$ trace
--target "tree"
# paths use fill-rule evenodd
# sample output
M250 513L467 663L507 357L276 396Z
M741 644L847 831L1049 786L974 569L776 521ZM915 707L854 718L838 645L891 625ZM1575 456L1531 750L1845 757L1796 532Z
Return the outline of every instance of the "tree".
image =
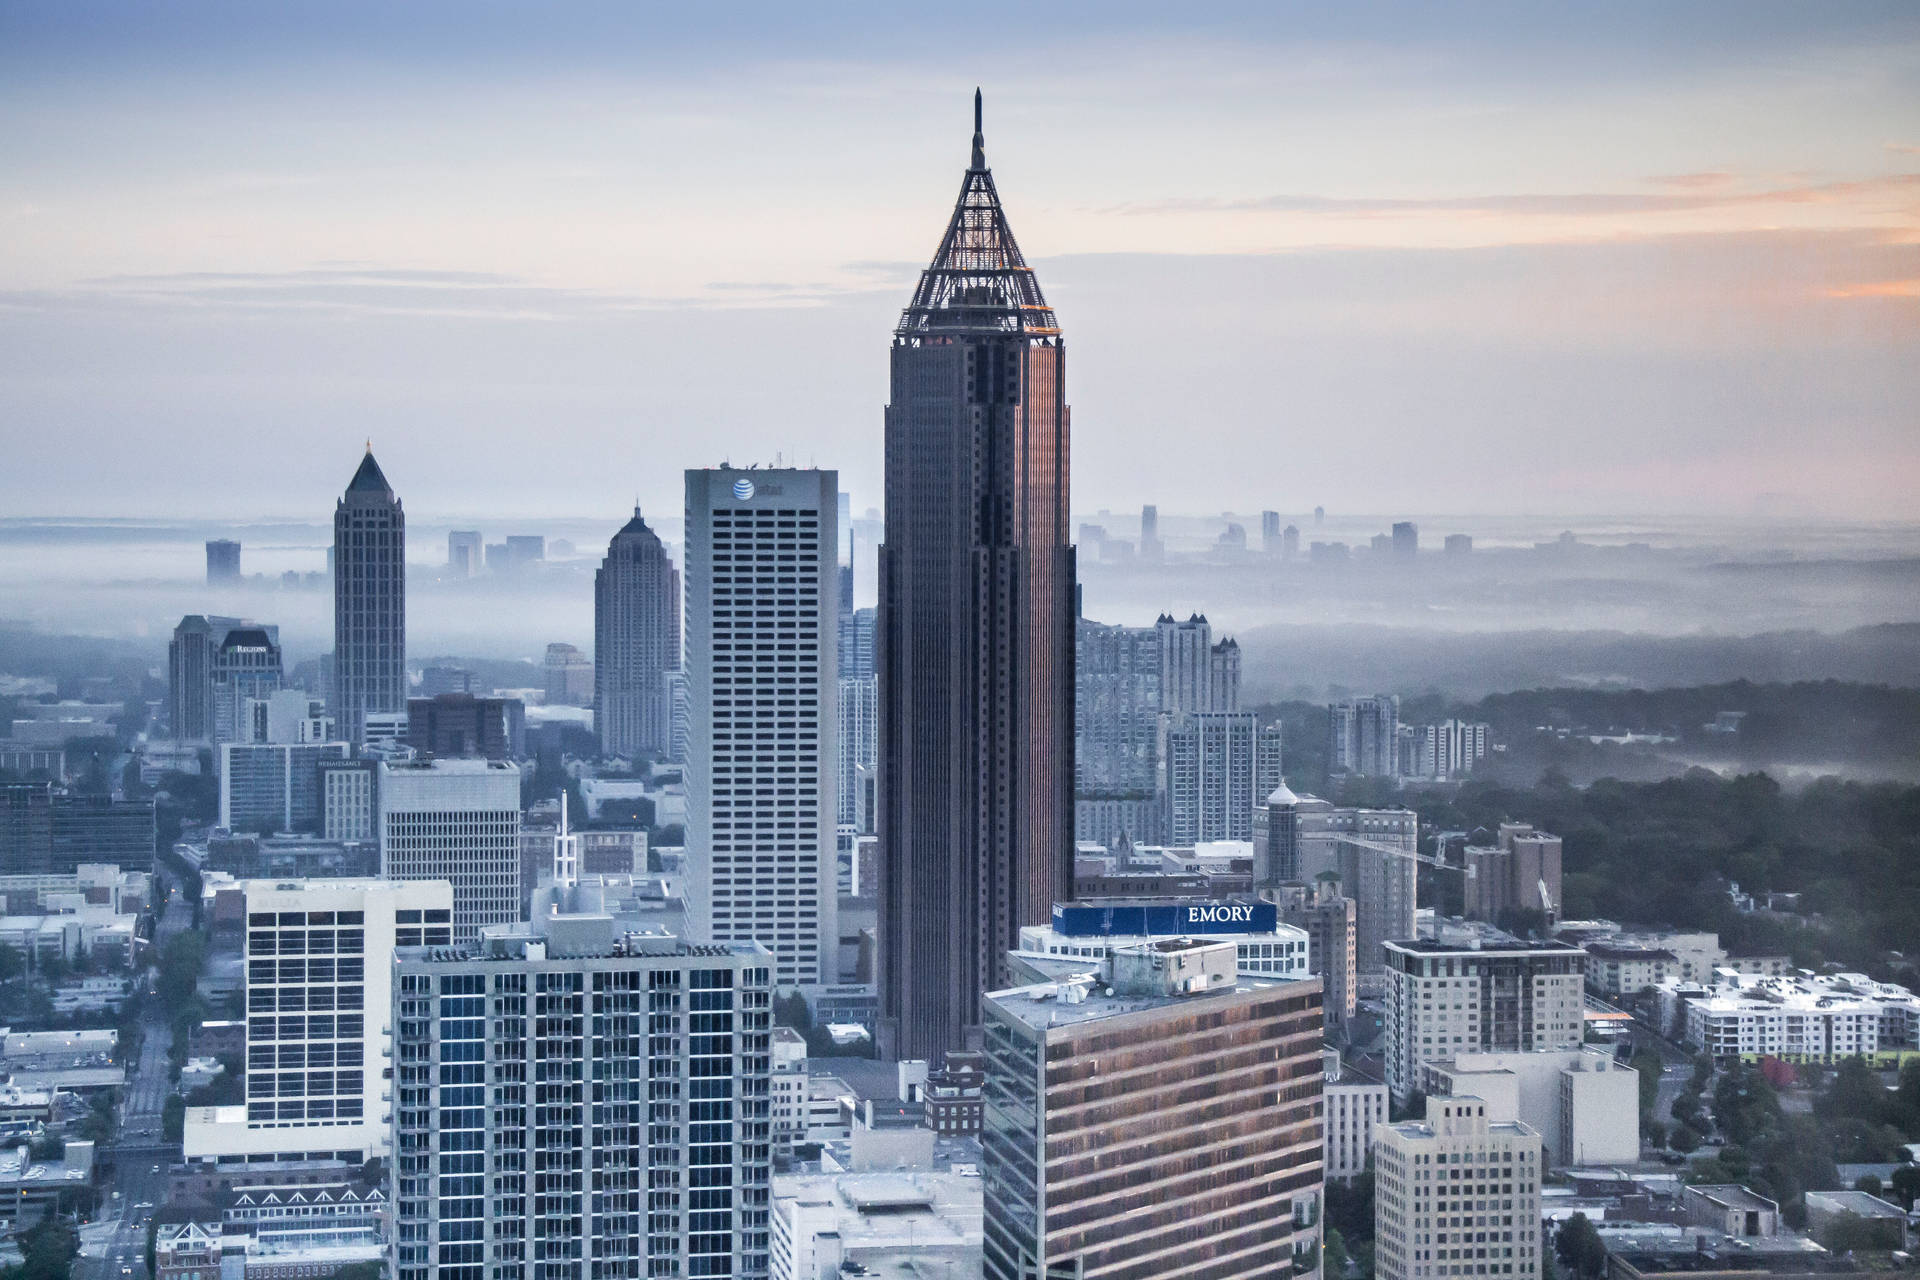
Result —
M1699 1149L1702 1140L1700 1134L1689 1125L1683 1122L1675 1127L1668 1139L1668 1144L1674 1151L1684 1154L1689 1154Z
M1841 1062L1827 1088L1821 1091L1814 1100L1814 1113L1824 1119L1851 1118L1877 1125L1890 1116L1889 1096L1863 1058L1855 1056Z
M1920 1198L1920 1166L1904 1165L1892 1172L1888 1189L1892 1199L1906 1209L1911 1210L1916 1200Z
M20 952L11 945L0 943L0 983L11 983L23 976L26 970L25 960Z
M1877 1175L1869 1173L1855 1180L1852 1189L1877 1197L1883 1194L1884 1188L1881 1180Z
M1652 1117L1656 1106L1659 1086L1664 1070L1664 1063L1658 1053L1643 1048L1632 1056L1629 1064L1638 1075L1640 1110L1643 1117Z
M1667 1125L1657 1120L1650 1119L1643 1122L1642 1126L1644 1139L1648 1146L1657 1149L1665 1145L1668 1133Z
M19 1266L7 1269L7 1274L20 1280L68 1280L78 1249L77 1233L54 1216L49 1216L17 1237L24 1260Z
M1605 1269L1607 1257L1605 1245L1590 1220L1582 1213L1576 1212L1561 1227L1556 1235L1554 1245L1555 1255L1577 1280L1591 1280L1601 1275Z
M183 1137L186 1100L175 1093L168 1096L163 1105L162 1121L163 1139L169 1143L181 1141Z
M1343 1238L1337 1228L1328 1225L1324 1232L1324 1260L1323 1275L1329 1280L1342 1280L1346 1272L1349 1259Z

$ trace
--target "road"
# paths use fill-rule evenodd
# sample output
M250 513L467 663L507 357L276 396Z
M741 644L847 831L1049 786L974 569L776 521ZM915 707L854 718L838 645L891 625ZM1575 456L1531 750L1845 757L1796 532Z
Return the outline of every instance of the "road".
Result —
M179 1144L162 1141L162 1111L171 1091L167 1061L172 1037L164 1012L150 1004L144 1019L142 1049L123 1091L119 1132L114 1146L101 1157L113 1160L112 1183L103 1187L99 1221L83 1230L83 1256L75 1261L74 1280L146 1280L145 1254L146 1224L156 1207L167 1203L171 1166L181 1158ZM164 905L156 926L155 948L191 925L191 909L175 898Z

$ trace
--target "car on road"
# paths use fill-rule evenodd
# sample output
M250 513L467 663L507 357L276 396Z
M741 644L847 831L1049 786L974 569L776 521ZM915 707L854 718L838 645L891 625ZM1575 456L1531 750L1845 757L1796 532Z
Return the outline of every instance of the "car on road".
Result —
M160 1166L156 1164L151 1168L151 1172L156 1174L160 1172Z

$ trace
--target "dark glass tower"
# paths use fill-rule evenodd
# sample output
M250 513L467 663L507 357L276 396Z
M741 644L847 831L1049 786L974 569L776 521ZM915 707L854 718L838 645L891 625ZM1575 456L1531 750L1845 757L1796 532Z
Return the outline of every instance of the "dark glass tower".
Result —
M1064 398L1064 348L1057 323L1013 237L984 157L977 93L972 158L947 230L896 330L890 360L891 398L885 414L886 516L880 587L881 954L883 1047L897 1057L933 1060L979 1041L982 991L1007 984L1003 961L1021 926L1046 922L1052 902L1071 896L1074 554L1068 539L1069 412Z
M337 731L357 748L364 744L367 714L406 712L408 691L405 660L405 526L403 508L369 449L335 509L334 532L335 643L332 705Z
M616 533L595 579L595 723L603 753L625 757L644 752L663 757L671 752L672 718L667 676L681 667L680 578L657 535L643 520L637 505L632 519Z

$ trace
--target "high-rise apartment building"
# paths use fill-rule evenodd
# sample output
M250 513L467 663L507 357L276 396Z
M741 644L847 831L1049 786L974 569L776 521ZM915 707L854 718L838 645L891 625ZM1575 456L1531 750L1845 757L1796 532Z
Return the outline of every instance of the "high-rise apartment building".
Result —
M1186 845L1215 840L1252 840L1256 807L1281 783L1281 728L1278 722L1262 726L1252 712L1196 712L1171 716L1164 731L1165 759L1166 832L1169 844Z
M1155 623L1162 642L1162 711L1176 715L1189 712L1231 712L1239 709L1240 657L1237 642L1228 637L1215 644L1207 617L1194 613L1183 623L1164 613Z
M405 525L403 507L375 460L369 448L336 507L334 529L335 640L331 702L338 732L357 749L366 742L366 716L370 713L404 713L407 699Z
M1484 723L1449 719L1437 724L1400 727L1401 745L1398 766L1403 777L1442 780L1457 779L1470 772L1475 763L1487 755L1490 727Z
M1424 1118L1379 1126L1375 1131L1375 1269L1380 1280L1538 1280L1543 1274L1540 1193L1542 1167L1540 1134L1521 1122L1492 1120L1483 1098L1428 1097Z
M394 963L393 1235L387 1272L397 1280L554 1280L561 1277L720 1277L765 1280L770 1271L772 961L763 947L684 944L667 939L620 936L575 886L536 906L533 921L457 948L401 949Z
M639 754L669 755L672 745L672 706L667 677L681 668L681 578L656 533L644 522L637 505L632 518L614 535L595 578L594 724L603 754L629 757Z
M1075 786L1079 796L1150 795L1156 790L1158 720L1162 705L1162 634L1159 628L1111 626L1081 619L1076 629L1075 700Z
M1322 1179L1320 983L1251 979L1236 972L1233 945L1180 940L1116 950L1094 976L1063 963L1058 980L995 992L985 997L985 1079L982 1149L984 1275L990 1280L1023 1280L1092 1275L1213 1278L1318 1276Z
M396 946L445 945L450 941L451 889L445 882L398 883L381 879L262 880L241 882L246 914L246 1103L242 1106L197 1108L188 1112L183 1153L189 1167L278 1158L362 1160L387 1154L392 955Z
M595 687L594 662L574 645L562 642L553 642L546 646L544 662L545 704L557 706L576 706L591 705Z
M484 550L482 534L478 531L455 530L448 533L448 568L450 576L458 579L477 577L484 569Z
M1414 937L1417 900L1418 815L1409 809L1340 807L1314 796L1299 796L1281 786L1256 815L1254 839L1255 883L1276 891L1289 884L1312 884L1327 878L1339 882L1340 892L1352 900L1355 914L1355 982L1360 994L1378 993L1383 979L1385 941Z
M1423 1064L1471 1052L1578 1049L1584 1037L1584 951L1562 943L1507 941L1468 946L1412 938L1386 942L1386 1078L1395 1097L1402 1100L1423 1087Z
M461 759L382 763L376 785L382 877L395 880L446 880L453 885L453 936L456 941L472 940L484 926L511 924L519 919L519 831L521 816L519 769L512 763Z
M1562 838L1534 830L1530 825L1502 823L1494 847L1468 846L1464 851L1465 874L1464 914L1469 918L1520 928L1520 924L1505 924L1502 918L1514 913L1539 913L1544 924L1551 926L1560 918L1562 905Z
M205 542L207 586L236 585L241 579L241 543L233 540L217 539Z
M882 1045L897 1057L934 1060L978 1036L980 992L999 984L1020 925L1044 923L1052 902L1071 896L1075 571L1069 535L1069 423L1061 330L1015 240L985 160L977 94L972 155L949 225L894 333L885 424L886 531L880 554L882 894L879 916Z
M1282 920L1306 932L1309 940L1309 972L1322 979L1328 1028L1333 1032L1344 1028L1357 1012L1357 906L1353 899L1342 895L1338 878L1328 873L1310 883L1281 883L1271 891Z
M686 667L691 691L691 738L687 768L687 921L693 938L721 945L760 942L773 951L775 978L781 987L837 981L836 847L838 734L836 519L837 474L820 470L739 470L724 468L686 472Z
M1338 701L1329 708L1329 771L1365 776L1393 777L1398 775L1399 699L1396 695Z

